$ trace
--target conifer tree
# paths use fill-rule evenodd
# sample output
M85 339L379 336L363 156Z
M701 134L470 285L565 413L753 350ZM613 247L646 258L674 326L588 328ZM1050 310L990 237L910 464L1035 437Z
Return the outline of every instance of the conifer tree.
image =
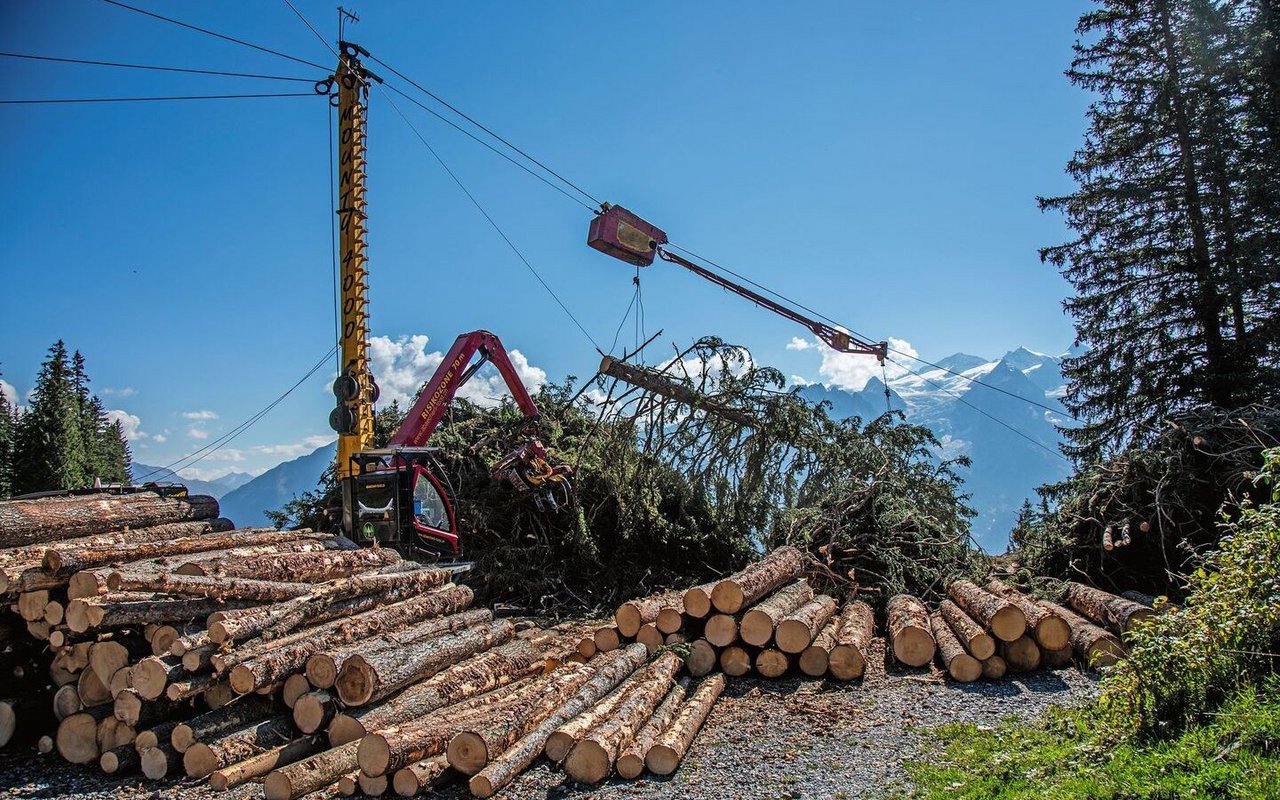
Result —
M17 445L14 462L14 494L30 492L77 487L86 485L84 437L80 425L79 400L75 386L74 369L63 340L58 340L50 349L48 357L40 369L28 410L19 418L16 434Z
M12 407L7 397L0 390L0 499L5 499L11 496L13 484L14 429L16 422L16 408Z
M1280 224L1275 210L1252 203L1244 189L1248 175L1259 175L1266 157L1243 148L1240 136L1251 100L1238 40L1241 23L1229 7L1206 0L1100 0L1099 8L1080 17L1077 55L1067 76L1094 95L1085 142L1066 168L1079 185L1073 195L1041 199L1041 208L1062 211L1078 238L1040 251L1043 259L1059 266L1077 293L1064 304L1075 319L1077 340L1088 349L1063 365L1070 384L1066 404L1085 424L1066 432L1071 455L1086 463L1156 434L1168 414L1203 402L1227 409L1274 398L1278 383L1274 271L1259 269L1264 249L1275 259L1275 244L1258 235Z

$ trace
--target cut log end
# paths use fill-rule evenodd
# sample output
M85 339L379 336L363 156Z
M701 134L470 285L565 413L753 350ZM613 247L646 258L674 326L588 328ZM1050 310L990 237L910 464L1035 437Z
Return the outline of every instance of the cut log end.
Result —
M56 730L55 745L58 753L67 761L74 764L87 764L96 761L100 756L97 737L98 720L90 713L78 713L68 717L61 722Z
M950 677L958 682L966 683L976 681L983 673L983 666L981 661L966 653L962 653L953 657L947 665L947 670Z
M998 680L1004 677L1007 671L1007 664L1003 658L998 655L992 655L985 659L981 662L983 678L989 680Z
M203 778L209 775L222 766L214 751L204 743L196 742L191 745L182 755L184 769L189 777L198 778Z
M715 668L717 661L717 653L713 646L704 639L698 639L691 644L689 654L686 658L686 666L691 676L700 677L707 675Z
M489 754L483 737L473 732L463 732L453 736L447 747L446 753L450 766L467 775L476 775L486 766L489 760ZM365 767L362 760L361 767Z
M385 737L379 734L371 734L361 738L357 753L357 761L361 771L367 774L376 775L384 774L390 765L391 751Z
M619 757L615 765L615 770L620 777L629 780L637 778L643 773L645 765L643 758L634 753L626 753Z
M902 629L893 636L893 652L896 659L903 664L912 667L919 667L929 664L933 659L936 647L932 636L922 628L912 627Z
M1026 631L1027 623L1025 614L1015 606L1007 605L995 612L990 621L990 629L997 638L1005 642L1013 642L1023 636Z
M857 647L850 645L838 645L832 649L829 657L828 670L832 676L839 680L846 681L854 680L862 677L865 672L865 659Z
M1047 650L1059 651L1070 646L1070 628L1066 621L1057 616L1046 616L1036 625L1033 634L1035 639L1042 649Z
M469 779L468 788L474 797L483 798L490 798L495 792L495 788L490 780L486 777L482 775L475 775Z
M674 748L667 745L659 744L652 747L646 756L646 765L650 771L658 775L665 776L675 773L681 758Z
M175 758L172 752L162 747L156 747L145 750L141 755L142 773L151 780L160 780L167 776L174 765Z
M263 792L265 800L294 800L293 783L289 776L277 771L267 775L263 784Z
M720 653L719 663L722 671L733 678L748 674L752 667L752 656L746 649L735 645L727 648Z
M590 739L584 739L575 746L565 761L565 770L568 775L575 780L583 783L594 784L599 783L607 777L611 769L612 765L610 756L600 744Z
M305 675L298 673L294 673L285 680L281 693L281 697L286 707L293 709L298 699L311 691L312 685Z
M722 613L714 615L707 621L704 633L706 640L714 646L725 647L734 643L738 637L738 622L732 615Z
M767 649L760 652L755 661L756 671L766 678L777 678L786 673L790 665L790 660L787 654L775 649Z
M711 604L715 609L724 614L734 614L742 609L745 599L742 589L734 580L723 580L716 584L711 593Z
M825 648L814 646L809 646L801 653L798 659L798 665L802 673L811 677L820 677L827 673L830 663L830 654Z

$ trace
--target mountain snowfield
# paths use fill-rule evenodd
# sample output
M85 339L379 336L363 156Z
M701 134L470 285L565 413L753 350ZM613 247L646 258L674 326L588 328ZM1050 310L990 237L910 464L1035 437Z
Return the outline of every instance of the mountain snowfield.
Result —
M1035 487L1063 479L1069 474L1069 465L1058 449L1061 437L1057 427L1071 422L1060 400L1066 391L1060 363L1068 354L1057 356L1038 353L1019 347L994 360L959 352L936 362L942 369L927 367L890 379L889 407L904 412L907 421L931 428L941 442L943 456L967 455L973 460L969 469L960 471L971 506L978 512L972 523L974 540L987 552L1002 552L1008 546L1008 536L1024 498L1036 500ZM886 412L885 383L874 377L858 392L815 383L799 387L800 394L813 402L830 402L830 413L837 418L858 417L866 422ZM1049 409L1039 407L1018 398L1036 402Z

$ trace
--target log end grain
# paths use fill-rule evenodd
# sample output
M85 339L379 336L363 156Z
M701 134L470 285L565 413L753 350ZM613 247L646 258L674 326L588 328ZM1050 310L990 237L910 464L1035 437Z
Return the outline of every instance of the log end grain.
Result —
M982 677L987 680L998 680L1004 677L1007 671L1007 664L1001 656L997 655L993 655L981 661L982 673Z
M693 677L700 677L707 675L715 668L717 661L717 653L714 647L704 639L698 639L691 644L689 654L686 658L686 668Z
M829 657L828 670L833 677L843 681L853 680L862 677L865 672L865 659L863 653L856 647L852 645L838 645L832 649Z
M724 647L731 645L738 639L739 629L737 620L729 614L722 613L711 616L707 621L704 632L704 636L709 643L715 646ZM772 633L772 627L770 623L770 633Z
M55 734L55 746L59 755L69 762L75 764L89 764L101 757L97 741L98 720L91 714L82 712L69 716L60 723Z
M1069 626L1066 621L1055 615L1048 615L1041 619L1033 631L1033 636L1042 649L1058 651L1069 647L1071 634Z
M311 691L312 685L305 675L298 673L294 673L285 680L281 693L282 700L287 708L293 709L299 698ZM329 687L316 687L320 689Z
M812 643L813 633L807 624L797 620L784 620L778 625L774 636L778 649L790 654L800 654Z
M584 739L575 746L565 760L564 769L571 778L582 783L595 784L600 782L608 776L612 766L610 756L600 744L590 739Z
M294 800L293 783L289 775L278 771L274 771L266 776L263 785L263 793L265 800Z
M766 647L774 637L774 626L773 619L764 611L757 608L749 609L743 616L739 628L738 636L745 642L756 647Z
M365 773L373 775L380 775L385 773L390 764L391 750L385 737L376 733L365 735L361 740L357 752L357 759L360 770ZM454 763L451 758L450 763Z
M786 673L790 665L790 660L788 655L779 650L770 648L762 651L756 656L755 666L758 673L767 678L777 678Z
M340 667L331 653L317 653L308 658L305 667L305 680L313 687L320 689L327 689L333 687Z
M176 760L171 752L162 747L155 747L143 751L140 756L143 775L152 780L160 780L168 775Z
M672 775L679 766L680 756L673 747L663 744L655 744L649 751L645 758L647 768L655 774L662 776Z
M671 634L680 630L683 626L684 620L684 616L679 608L669 607L665 607L660 610L656 619L655 624L659 631L665 634Z
M488 763L490 756L484 740L481 736L473 732L462 732L451 738L446 750L446 755L450 766L466 775L477 775ZM362 758L361 764L363 770L364 762Z
M723 614L735 614L744 606L745 597L741 587L736 581L726 579L716 583L711 592L710 600L715 609Z
M710 612L712 603L708 592L704 586L689 588L682 597L685 613L694 618L705 618Z
M722 672L732 677L737 677L745 675L751 670L753 662L752 655L745 648L735 645L726 648L720 653L719 664Z
M196 742L190 745L182 755L182 763L187 775L194 778L204 778L211 774L222 766L213 750L207 744Z
M809 646L799 655L798 665L802 673L811 677L820 677L828 672L830 660L830 654L824 647Z
M950 677L958 682L966 683L976 681L983 673L982 662L967 653L962 653L952 658L947 665L947 670Z
M1022 610L1013 605L1006 605L995 612L990 621L989 626L995 637L1005 642L1012 642L1017 640L1025 634L1027 625L1026 617Z

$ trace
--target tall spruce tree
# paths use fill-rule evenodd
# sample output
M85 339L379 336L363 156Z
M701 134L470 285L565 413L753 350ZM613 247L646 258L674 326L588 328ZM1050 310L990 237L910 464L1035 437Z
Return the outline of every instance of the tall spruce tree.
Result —
M14 463L14 489L16 494L84 486L86 482L84 438L74 377L74 369L63 340L58 340L50 349L48 357L42 365L36 381L29 408L19 419L16 433L17 445Z
M0 390L0 499L11 497L13 485L14 428L16 424L16 413L17 409L12 406L4 392Z
M1100 0L1098 9L1082 15L1077 30L1080 37L1068 78L1094 95L1085 142L1066 167L1079 186L1072 195L1040 199L1041 208L1063 211L1077 239L1041 250L1041 258L1060 267L1077 292L1065 305L1075 319L1077 340L1088 349L1063 365L1070 384L1067 405L1084 423L1066 432L1071 454L1085 463L1155 434L1167 414L1204 402L1227 409L1276 396L1275 273L1260 269L1258 248L1276 250L1258 236L1280 224L1273 210L1249 201L1245 176L1259 176L1265 156L1245 150L1240 139L1252 100L1238 41L1243 25L1229 6L1204 0Z

